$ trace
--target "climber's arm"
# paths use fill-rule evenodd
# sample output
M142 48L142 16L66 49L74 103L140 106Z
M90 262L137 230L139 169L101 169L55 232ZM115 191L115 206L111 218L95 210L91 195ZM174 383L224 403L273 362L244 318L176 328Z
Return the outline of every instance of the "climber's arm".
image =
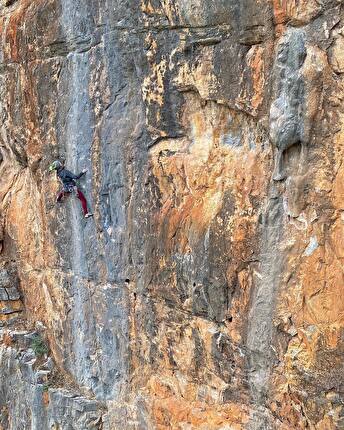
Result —
M81 178L86 172L86 170L83 170L80 174L76 175L71 172L67 170L65 170L65 176L72 179L77 180Z
M88 170L84 170L80 173L78 174L80 175L76 175L76 179L78 179L82 177L87 171Z

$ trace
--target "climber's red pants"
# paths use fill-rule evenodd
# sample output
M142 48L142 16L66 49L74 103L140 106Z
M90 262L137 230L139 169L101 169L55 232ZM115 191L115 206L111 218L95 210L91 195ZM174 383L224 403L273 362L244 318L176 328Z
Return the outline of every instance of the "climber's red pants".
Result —
M79 190L76 186L75 188L76 194L78 198L81 202L82 207L84 215L86 215L88 212L87 206L87 202L85 197L81 190ZM61 201L61 200L66 194L70 194L72 192L68 192L63 190L58 194L57 198L57 202Z

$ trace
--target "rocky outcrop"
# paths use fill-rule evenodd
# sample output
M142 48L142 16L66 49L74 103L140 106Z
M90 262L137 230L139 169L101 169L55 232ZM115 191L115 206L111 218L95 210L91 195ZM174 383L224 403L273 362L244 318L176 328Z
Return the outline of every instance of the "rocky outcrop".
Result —
M63 381L59 379L51 359L46 360L46 353L45 346L38 334L22 331L2 332L2 346L0 356L2 386L1 391L1 413L0 428L13 428L17 429L36 428L56 429L63 428L85 428L100 429L102 425L102 416L99 403L94 400L86 399L74 392L61 388L50 388L51 383L59 385L63 382L68 385L68 381Z
M241 1L137 0L114 1L20 0L0 2L0 366L0 429L142 429L282 429L335 430L343 427L343 252L343 73L343 9L341 0L306 1L254 0ZM72 194L56 205L57 178L47 168L55 158L64 159L70 171L88 170L79 182L95 216L84 220L79 202Z
M14 267L10 265L4 265L0 270L0 324L3 326L7 326L15 323L20 316L23 310L23 306L20 293L18 289L19 284L19 280Z

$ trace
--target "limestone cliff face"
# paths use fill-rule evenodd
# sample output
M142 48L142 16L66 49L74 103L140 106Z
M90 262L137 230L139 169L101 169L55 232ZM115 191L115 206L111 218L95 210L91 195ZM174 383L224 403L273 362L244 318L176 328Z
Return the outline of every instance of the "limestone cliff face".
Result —
M0 429L18 430L227 429L243 430L298 429L331 430L344 428L344 163L344 107L344 18L341 0L13 0L2 0L0 4L0 411ZM72 172L88 171L80 181L95 217L83 220L79 201L70 195L62 204L55 204L58 180L46 170L51 161L61 157Z

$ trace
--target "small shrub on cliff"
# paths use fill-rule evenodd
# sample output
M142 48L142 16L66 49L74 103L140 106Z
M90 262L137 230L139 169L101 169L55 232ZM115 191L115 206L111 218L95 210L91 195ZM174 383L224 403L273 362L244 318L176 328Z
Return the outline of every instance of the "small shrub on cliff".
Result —
M35 336L33 340L32 339L31 347L35 353L38 357L48 353L48 348L47 346L41 337L38 335L39 336Z
M43 383L43 392L48 392L50 384L49 383L45 383L44 385Z

